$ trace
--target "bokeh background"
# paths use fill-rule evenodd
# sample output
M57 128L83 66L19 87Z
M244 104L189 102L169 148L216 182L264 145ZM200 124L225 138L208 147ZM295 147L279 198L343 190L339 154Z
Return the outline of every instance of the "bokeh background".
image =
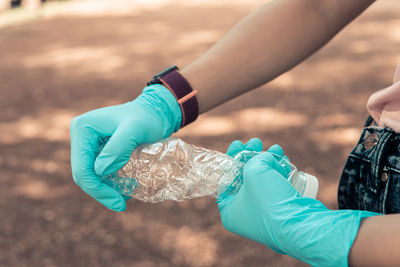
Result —
M172 64L185 66L205 51L239 20L267 1L251 0L191 0L185 1L163 0L133 0L95 1L45 2L41 7L15 8L0 12L0 266L186 266L190 267L233 266L307 266L295 260L275 253L263 246L236 236L223 229L214 200L208 197L178 203L169 201L156 205L129 200L127 212L116 213L106 209L79 189L73 182L70 168L69 123L74 116L96 108L128 101L136 97L152 75ZM246 141L252 137L261 137L266 148L275 143L281 144L293 162L300 168L318 176L320 183L319 199L330 208L337 208L336 192L339 178L347 156L357 140L367 114L365 106L370 94L391 84L393 71L400 60L400 3L396 0L387 0L378 2L316 54L293 70L266 85L201 116L197 122L176 134L187 142L224 152L232 140L239 139Z

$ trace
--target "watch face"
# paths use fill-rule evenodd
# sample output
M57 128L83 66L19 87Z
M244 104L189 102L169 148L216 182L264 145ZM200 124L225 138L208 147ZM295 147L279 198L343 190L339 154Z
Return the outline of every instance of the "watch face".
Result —
M154 76L153 76L152 80L147 83L147 85L157 84L161 84L162 83L159 79L173 71L178 70L180 69L175 65L173 65L162 71Z
M155 76L153 77L157 79L158 79L162 77L175 70L179 70L177 66L173 65L174 66L171 66L159 73Z

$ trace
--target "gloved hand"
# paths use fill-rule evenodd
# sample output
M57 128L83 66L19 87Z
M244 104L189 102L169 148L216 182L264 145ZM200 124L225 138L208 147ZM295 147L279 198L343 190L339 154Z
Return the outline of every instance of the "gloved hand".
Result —
M243 144L240 140L236 140L231 143L227 150L226 154L232 157L234 157L239 153L245 150L250 151L262 152L263 145L261 140L258 138L252 138L245 144Z
M313 266L348 266L348 255L353 242L357 234L360 223L363 218L378 215L377 213L353 210L329 210L320 201L311 198L301 197L287 180L286 176L289 172L280 166L276 158L272 153L284 156L282 148L275 144L266 152L256 156L247 163L244 172L243 184L238 193L230 198L219 198L217 202L220 212L222 223L227 230L265 245L276 252L288 255ZM237 149L228 149L228 153L233 150L237 153Z
M129 159L132 152L139 144L153 142L167 137L179 129L182 120L180 108L175 98L170 91L161 85L146 86L141 95L133 101L118 105L97 109L86 113L74 118L70 125L71 147L71 164L74 181L87 193L108 208L118 212L126 209L125 199L117 192L105 184L101 182L100 176L111 174L124 166ZM100 146L104 144L109 137L109 139L99 154Z

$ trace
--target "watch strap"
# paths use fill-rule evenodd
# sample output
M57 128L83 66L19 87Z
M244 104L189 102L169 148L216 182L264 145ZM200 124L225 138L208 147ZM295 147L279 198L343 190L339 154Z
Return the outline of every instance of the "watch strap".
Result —
M197 119L199 112L199 108L197 98L198 91L193 89L184 77L176 69L159 78L163 85L171 91L171 92L176 98L181 109L182 115L182 119L181 128L189 124Z

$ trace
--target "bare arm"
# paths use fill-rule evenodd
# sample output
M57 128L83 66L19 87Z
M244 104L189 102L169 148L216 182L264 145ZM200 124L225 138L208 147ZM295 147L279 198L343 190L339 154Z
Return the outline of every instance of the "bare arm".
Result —
M331 39L334 35L355 18L374 2L373 0L354 0L348 1L326 0L276 0L268 3L246 17L241 21L206 53L182 70L183 75L187 78L193 87L199 91L198 99L201 113L205 112L231 99L255 88L273 79L296 65L316 51Z
M399 251L400 245L400 233L399 229L400 223L400 214L396 214L392 215L388 215L372 217L364 219L361 225L356 239L349 254L349 262L350 266L399 266L400 260L400 255Z

